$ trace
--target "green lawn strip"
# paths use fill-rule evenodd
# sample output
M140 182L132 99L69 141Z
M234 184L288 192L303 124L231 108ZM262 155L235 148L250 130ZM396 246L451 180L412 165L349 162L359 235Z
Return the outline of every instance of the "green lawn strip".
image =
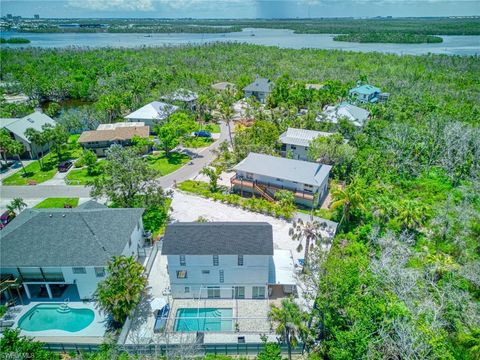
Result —
M206 147L212 144L215 141L211 138L197 137L189 137L182 140L182 145L186 148L199 148Z
M228 194L221 192L212 192L208 183L199 181L187 180L177 185L180 190L198 195L229 204L229 205L238 206L244 209L280 218L291 219L296 208L294 206L290 209L283 207L277 203L270 202L262 198L250 197L252 198L244 198L236 194Z
M78 205L79 198L48 198L33 207L36 208L64 208L65 204L69 205L72 207L77 207Z
M208 131L211 133L220 133L221 131L221 129L219 124L210 123L205 125L202 128L202 130ZM200 126L199 129L200 131Z
M164 152L160 152L154 155L149 155L145 158L151 167L159 172L160 176L164 176L180 168L184 164L190 160L189 156L187 155L175 152L171 152L167 158Z

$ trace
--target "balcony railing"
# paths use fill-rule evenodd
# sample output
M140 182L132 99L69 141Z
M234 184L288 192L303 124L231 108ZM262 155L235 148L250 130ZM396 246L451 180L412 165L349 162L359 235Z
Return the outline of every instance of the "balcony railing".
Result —
M256 184L257 185L277 190L275 191L282 190L287 190L293 192L296 198L308 200L313 201L315 197L315 193L311 193L302 191L301 190L293 189L289 187L281 186L267 182L263 182L256 180L243 178L235 175L230 179L231 185L237 185L254 189Z

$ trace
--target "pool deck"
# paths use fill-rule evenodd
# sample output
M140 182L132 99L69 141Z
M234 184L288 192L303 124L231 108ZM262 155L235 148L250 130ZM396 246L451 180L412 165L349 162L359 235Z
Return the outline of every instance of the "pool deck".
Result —
M93 302L71 302L67 305L73 309L89 309L93 311L95 316L93 322L83 329L76 332L72 332L61 330L27 331L21 329L21 335L32 337L36 340L48 343L87 343L91 344L102 343L104 335L107 329L107 322L105 316L100 313ZM15 323L13 328L19 328L18 323L22 316L38 304L52 305L56 304L61 305L64 301L55 302L51 301L47 302L39 301L33 301L26 305L16 307L21 310L17 312L14 319Z

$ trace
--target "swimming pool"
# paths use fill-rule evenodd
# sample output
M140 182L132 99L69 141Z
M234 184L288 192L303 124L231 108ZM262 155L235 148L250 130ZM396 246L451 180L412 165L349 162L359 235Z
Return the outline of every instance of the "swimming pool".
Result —
M174 327L175 331L183 332L212 331L232 331L232 318L233 312L231 308L182 308L177 310L176 315L176 319Z
M91 309L81 308L72 308L66 307L62 304L40 304L35 306L22 316L18 322L18 327L23 330L28 331L61 330L69 332L77 332L85 328L93 322L95 315Z

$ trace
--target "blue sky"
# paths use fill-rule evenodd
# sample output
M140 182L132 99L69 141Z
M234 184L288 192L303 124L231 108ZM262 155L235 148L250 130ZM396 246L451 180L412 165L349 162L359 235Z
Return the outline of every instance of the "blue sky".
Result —
M407 16L457 16L480 15L480 0L222 0L74 0L1 0L1 15L9 13L29 17L39 13L41 17L121 17L182 18L186 17L199 18L283 18L306 17L357 17L390 16L400 17Z

